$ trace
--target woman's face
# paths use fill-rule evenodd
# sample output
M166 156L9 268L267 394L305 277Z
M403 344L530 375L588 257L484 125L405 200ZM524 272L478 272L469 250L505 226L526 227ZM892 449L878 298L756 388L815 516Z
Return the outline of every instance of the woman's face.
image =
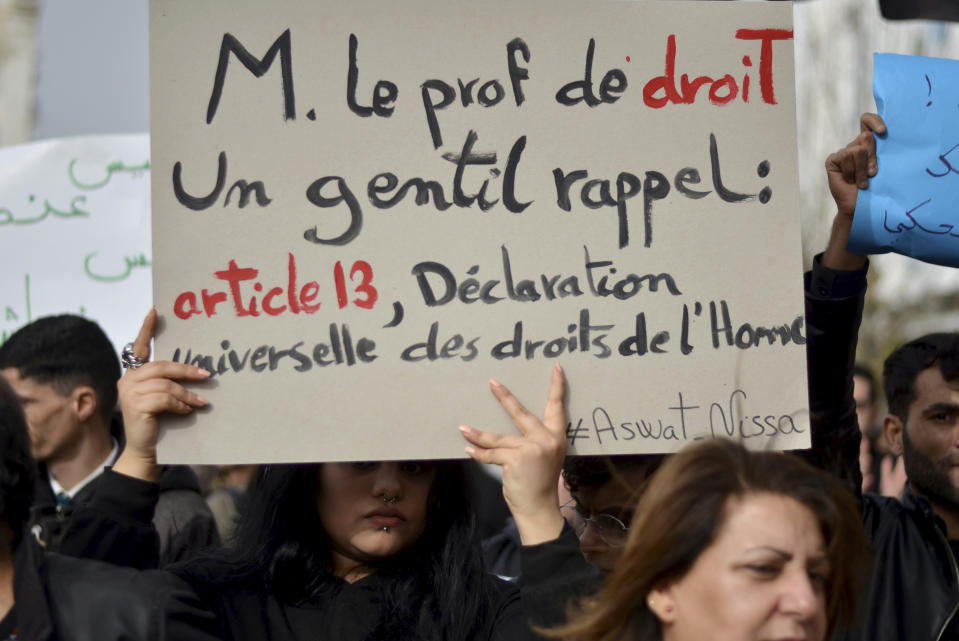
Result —
M650 607L663 622L663 641L701 641L713 639L727 641L823 641L827 628L825 588L830 572L818 521L814 514L798 501L782 495L759 493L732 500L726 507L726 519L713 543L703 551L687 574L667 588L652 591L647 597L654 602Z
M426 528L429 495L436 473L435 465L422 462L362 462L358 463L328 463L320 466L318 474L317 508L319 517L331 543L333 573L350 581L364 577L372 571L371 565L390 558L412 547Z

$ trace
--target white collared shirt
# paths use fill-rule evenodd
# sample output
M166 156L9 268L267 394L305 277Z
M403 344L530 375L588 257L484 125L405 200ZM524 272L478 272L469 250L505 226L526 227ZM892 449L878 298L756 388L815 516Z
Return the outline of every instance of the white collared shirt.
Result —
M113 445L111 452L101 465L97 466L92 473L83 479L73 487L68 490L63 488L55 478L51 475L49 478L49 482L55 496L66 496L72 499L86 486L102 474L105 467L113 465L117 460L119 453L119 445L116 439L111 438Z

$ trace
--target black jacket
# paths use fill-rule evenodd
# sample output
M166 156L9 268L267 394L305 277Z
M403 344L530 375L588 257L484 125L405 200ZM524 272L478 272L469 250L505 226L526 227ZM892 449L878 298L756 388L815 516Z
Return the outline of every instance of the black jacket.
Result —
M306 641L316 639L327 641L360 641L371 638L383 616L384 604L392 579L374 573L351 584L329 575L315 595L304 601L293 603L278 597L255 574L242 579L194 586L204 603L215 613L221 637L235 641L271 639L277 641ZM527 616L516 586L494 579L490 609L479 624L476 636L468 641L534 641L535 637L527 624ZM202 574L228 575L229 570L217 572L217 561L213 558L207 562L196 560L187 565L203 565ZM408 631L402 628L385 631L386 637L393 641L403 641L410 638ZM185 572L184 576L196 578L195 572ZM173 573L183 568L171 568Z
M871 573L864 593L859 624L841 639L888 641L907 639L911 641L929 641L955 639L948 627L959 608L959 573L954 555L946 537L946 527L927 500L907 490L900 500L869 494L862 496L863 521L874 557Z
M149 491L153 492L154 504L145 519L154 521L155 528L141 533L133 545L145 546L143 552L127 555L127 559L143 559L143 562L127 561L119 564L144 569L157 567L156 561L145 559L158 556L160 566L187 559L199 551L217 546L219 541L213 516L201 494L196 476L187 466L165 466L158 481ZM48 551L60 552L67 555L118 561L117 552L96 552L99 536L91 540L87 538L91 531L87 527L73 525L74 514L85 512L96 494L102 475L80 490L69 507L59 506L50 485L46 466L40 464L38 472L34 499L27 528ZM107 497L101 497L92 509L112 509L119 503L127 504L118 496L112 504ZM158 551L156 555L146 551L154 548Z
M861 493L861 476L858 462L860 437L853 393L853 368L866 286L866 268L851 272L838 272L820 266L821 254L814 258L813 270L805 274L806 350L812 449L795 453L812 464L839 477L853 493Z
M169 574L159 571L143 572L83 559L78 559L46 552L26 533L13 553L16 632L18 641L212 641L216 639L214 618L203 609L187 585Z
M524 607L534 624L544 628L559 626L567 621L567 606L571 603L594 594L602 587L602 577L597 567L587 562L580 550L578 538L570 525L566 524L557 540L536 545L522 546L519 553L521 573L518 579Z

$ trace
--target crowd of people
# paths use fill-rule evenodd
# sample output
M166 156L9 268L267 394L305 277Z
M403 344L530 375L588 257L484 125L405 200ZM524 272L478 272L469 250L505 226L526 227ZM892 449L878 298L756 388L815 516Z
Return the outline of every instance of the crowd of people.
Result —
M517 429L506 435L461 425L467 454L476 461L502 467L502 495L510 513L497 534L480 526L485 491L478 490L472 461L380 461L231 467L222 471L223 489L205 500L193 469L156 463L157 418L164 413L188 414L209 403L182 384L204 380L210 373L189 364L149 360L157 313L150 311L134 344L123 355L124 374L109 341L95 323L72 315L39 319L21 329L0 347L0 640L147 639L515 640L553 638L573 641L806 640L840 639L934 641L959 637L959 333L928 334L900 346L885 361L881 380L889 415L878 420L876 379L854 362L866 287L867 258L846 250L858 193L878 171L874 138L886 131L879 116L865 114L860 135L826 160L827 179L837 207L828 246L805 276L807 358L812 449L792 454L750 451L728 439L701 442L673 455L567 457L564 372L554 367L543 413L529 410L495 379L489 387Z

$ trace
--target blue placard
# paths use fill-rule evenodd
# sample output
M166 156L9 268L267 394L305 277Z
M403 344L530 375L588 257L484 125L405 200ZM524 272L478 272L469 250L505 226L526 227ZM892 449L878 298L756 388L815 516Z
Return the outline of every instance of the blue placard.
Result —
M959 266L959 106L959 61L913 56L874 54L874 94L878 112L887 125L887 135L877 137L878 174L871 180L869 189L859 191L849 249L860 254L895 252L927 262L949 266Z

